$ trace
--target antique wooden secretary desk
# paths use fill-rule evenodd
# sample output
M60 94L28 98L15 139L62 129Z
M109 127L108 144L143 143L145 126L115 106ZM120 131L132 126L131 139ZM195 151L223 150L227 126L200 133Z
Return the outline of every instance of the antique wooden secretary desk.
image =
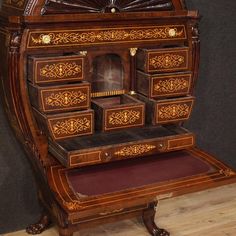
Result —
M159 200L232 182L236 180L235 172L209 155L195 148L195 135L183 127L183 122L189 119L194 103L193 89L198 76L199 54L198 11L187 11L183 0L9 0L4 0L0 17L1 93L9 120L20 142L22 143L32 165L38 185L39 199L46 209L39 222L28 227L27 232L33 234L42 232L53 220L57 225L61 236L71 235L80 228L130 217L141 216L146 227L151 235L170 235L167 231L156 226L154 220L156 206Z

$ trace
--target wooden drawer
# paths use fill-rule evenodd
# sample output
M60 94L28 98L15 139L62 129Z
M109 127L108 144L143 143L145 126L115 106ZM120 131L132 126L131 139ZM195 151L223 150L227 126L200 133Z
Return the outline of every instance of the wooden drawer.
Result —
M169 99L161 100L158 101L153 99L149 99L143 96L139 96L140 99L146 102L146 120L148 124L158 125L161 124L172 123L181 122L187 120L188 120L191 114L193 105L195 98L191 96L186 97L182 98Z
M84 56L77 55L75 56L61 56L47 57L43 57L33 56L29 58L28 65L28 80L35 84L45 84L59 82L66 82L64 81L75 82L80 81L84 79L84 60L85 60Z
M183 128L177 127L171 127L169 128L156 126L156 127L151 126L147 127L128 130L128 129L115 132L99 133L95 133L94 135L74 138L72 143L66 140L58 141L49 141L49 150L65 167L74 167L92 165L120 160L124 160L134 158L144 158L150 155L166 152L180 150L192 147L195 145L195 135Z
M90 106L90 96L91 90L90 83L86 82L70 85L52 86L42 87L35 85L29 84L29 93L31 102L33 106L41 112L47 113L56 112L61 112L77 110L88 109Z
M180 96L184 96L189 94L192 84L192 74L190 73L179 73L164 75L157 75L159 74L154 75L146 74L138 70L137 75L137 91L142 94L150 98L174 97Z
M137 68L147 73L158 73L165 72L182 71L191 70L191 65L192 61L191 57L191 53L188 47L181 47L181 48L149 49L142 49L138 50L137 57Z
M120 129L125 128L140 127L144 125L145 121L144 115L145 113L145 104L129 95L122 95L118 96L104 98L92 99L92 106L95 111L96 123L96 130L108 131Z
M34 111L35 117L37 121L39 126L44 132L55 140L63 139L93 134L94 128L94 112L91 110L82 111L66 113L49 115L45 115L41 113L35 109L33 109Z

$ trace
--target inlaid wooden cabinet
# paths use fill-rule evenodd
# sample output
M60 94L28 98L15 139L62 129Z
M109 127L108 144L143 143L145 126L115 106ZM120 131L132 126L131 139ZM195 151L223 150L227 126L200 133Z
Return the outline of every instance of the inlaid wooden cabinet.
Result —
M39 199L45 209L39 222L34 222L26 229L29 234L41 233L54 221L58 227L60 236L70 236L79 229L126 218L141 216L150 235L163 236L169 235L168 231L158 228L154 221L156 206L159 200L236 181L236 172L206 153L196 148L195 134L183 127L184 122L190 119L195 101L193 92L198 73L200 43L198 29L199 15L197 11L188 11L183 0L160 0L150 1L140 0L100 1L96 0L84 1L80 0L46 1L32 0L12 1L4 0L0 18L1 94L9 120L17 137L22 144L31 163L39 186Z

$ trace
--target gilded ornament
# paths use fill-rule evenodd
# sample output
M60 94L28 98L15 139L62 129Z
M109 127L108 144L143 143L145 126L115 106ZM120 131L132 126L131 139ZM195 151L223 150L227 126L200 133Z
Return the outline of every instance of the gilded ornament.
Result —
M160 80L159 82L154 85L154 91L162 93L173 92L177 92L181 90L183 90L189 87L189 81L183 78L178 78L174 79L174 78L172 79L164 80Z
M108 123L112 125L126 125L135 123L139 118L140 120L140 112L132 110L126 110L118 112L113 112L108 118Z
M44 66L44 67L40 69L40 76L50 78L63 78L71 76L74 76L80 73L81 73L82 67L81 69L81 65L79 65L74 62L72 63L58 63Z
M62 122L59 121L54 124L52 129L54 134L59 135L71 135L85 131L91 128L91 121L86 118L76 118L78 119L71 118L73 119L69 119Z
M135 145L122 148L121 150L114 153L115 155L122 156L135 156L140 155L144 153L146 153L156 148L156 146L155 145L143 144L145 145L141 144L137 144L139 145Z
M169 29L168 33L170 37L175 37L176 35L176 29L172 28L170 29Z
M101 43L112 42L127 41L146 40L163 39L163 40L171 38L184 38L186 37L183 26L179 26L179 30L178 28L169 29L171 28L168 26L161 26L157 27L137 28L129 27L122 29L104 29L89 31L79 30L75 31L57 32L51 32L47 34L50 38L50 45L55 45L78 44L82 44ZM31 36L31 42L35 45L43 45L45 44L43 40L44 34L36 34L32 33ZM173 34L173 29L175 32L175 37Z
M46 97L45 101L46 105L53 106L66 107L70 106L77 105L85 101L86 101L87 97L88 96L80 91L63 91L65 92L53 93L50 96Z
M130 48L130 55L133 57L136 55L138 48Z
M164 55L156 56L150 59L150 66L154 67L155 68L161 68L165 69L178 67L182 65L185 61L184 57L177 54L162 54Z
M45 44L49 44L51 41L51 37L48 35L43 35L42 38L42 42Z
M171 104L173 105L169 105L161 107L158 111L158 117L162 119L171 119L180 118L188 115L190 111L190 107L186 104Z

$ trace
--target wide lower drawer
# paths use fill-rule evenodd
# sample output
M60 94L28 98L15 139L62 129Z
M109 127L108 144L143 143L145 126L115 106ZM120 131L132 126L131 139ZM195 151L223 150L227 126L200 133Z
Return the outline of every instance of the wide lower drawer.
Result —
M156 125L167 124L176 123L188 120L191 114L195 98L191 96L186 96L188 97L170 99L160 100L149 99L143 96L138 97L146 103L146 122L149 124Z
M159 127L146 127L144 128L139 128L111 133L96 133L92 136L75 138L72 140L57 141L59 142L51 141L49 143L49 150L64 166L71 167L91 165L119 160L143 157L157 153L168 152L193 147L195 143L195 135L182 128L174 127L169 128Z
M42 87L36 85L28 84L30 100L33 106L41 112L45 113L60 112L79 110L86 109L90 108L90 100L91 88L90 83L85 82L79 83L71 85L52 86Z
M149 98L162 98L184 96L189 94L192 86L192 75L190 72L186 73L178 73L163 75L157 74L153 75L149 74L146 74L138 70L137 75L137 91L142 94L148 97Z
M87 135L89 135L93 134L94 130L94 114L93 110L80 111L67 113L48 115L43 114L38 111L35 109L33 109L36 120L41 130L45 132L48 135L54 140L58 140Z
M144 158L132 160L127 160L100 165L84 167L75 169L67 169L60 165L53 166L48 169L49 185L55 194L60 205L68 212L71 223L77 223L79 219L89 219L86 217L97 215L100 217L106 217L110 215L119 214L133 207L155 201L209 188L219 186L223 184L232 183L236 181L236 173L231 169L213 157L197 149L190 149L188 150L178 151L170 153L164 153Z
M147 73L173 72L184 71L191 70L192 59L191 58L191 52L189 48L187 47L182 47L178 48L174 48L146 49L140 49L137 54L137 67L138 69Z
M57 83L69 81L70 82L76 82L80 81L84 79L84 75L85 57L84 55L75 55L71 56L53 56L45 57L35 56L31 56L28 60L28 79L34 84L38 84L43 85L41 84Z

